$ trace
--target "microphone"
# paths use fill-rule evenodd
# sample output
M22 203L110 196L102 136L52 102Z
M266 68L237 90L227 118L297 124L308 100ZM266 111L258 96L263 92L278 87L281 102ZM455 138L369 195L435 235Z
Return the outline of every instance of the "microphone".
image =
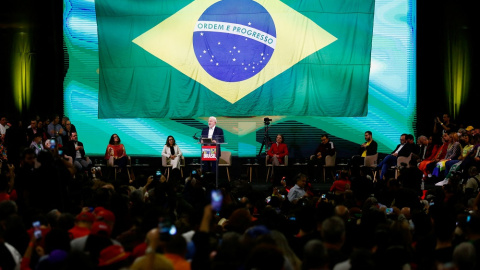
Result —
M193 139L198 140L200 139L196 136L198 132L198 131L193 135Z

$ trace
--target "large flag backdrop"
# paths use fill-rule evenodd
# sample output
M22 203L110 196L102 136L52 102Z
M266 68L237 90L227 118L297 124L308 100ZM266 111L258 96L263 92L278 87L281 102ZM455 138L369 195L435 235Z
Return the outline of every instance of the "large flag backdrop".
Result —
M372 130L381 152L390 153L398 143L399 135L403 133L414 133L416 97L416 0L376 0L372 44L370 73L368 95L368 113L366 117L277 116L268 115L273 121L270 127L270 134L285 133L292 159L299 157L308 157L317 146L321 134L329 134L339 151L338 158L347 157L355 153L356 146L363 142L364 130ZM97 26L94 0L64 0L64 37L66 57L65 62L64 97L65 115L69 116L75 126L89 156L103 155L112 132L120 136L128 154L134 156L160 156L164 144L168 135L173 135L186 157L199 157L199 146L191 136L205 127L209 115L184 119L156 118L109 118L99 119L99 83L100 77ZM233 156L248 157L255 157L260 148L264 131L263 119L266 115L258 115L254 117L223 117L216 115L226 135L227 144L224 150L231 151ZM282 1L292 7L295 2L317 2L305 0L303 1ZM171 15L182 8L169 11ZM154 2L177 2L164 0ZM150 29L159 23L153 23ZM354 4L361 1L351 1ZM301 14L308 14L307 10ZM139 36L132 36L132 40Z
M375 0L352 1L348 0L300 1L260 0L135 1L131 0L96 0L95 5L97 17L100 67L99 108L99 118L183 118L210 115L236 116L275 115L315 116L367 116L368 90Z

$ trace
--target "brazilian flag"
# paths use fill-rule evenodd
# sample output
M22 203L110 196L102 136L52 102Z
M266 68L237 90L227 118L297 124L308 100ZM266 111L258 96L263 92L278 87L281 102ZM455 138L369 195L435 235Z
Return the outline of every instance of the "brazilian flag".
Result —
M213 115L220 116L288 115L301 116L327 116L350 117L367 115L369 73L375 0L203 0L159 0L155 1L135 0L95 0L97 19L100 69L99 94L99 118L187 118Z

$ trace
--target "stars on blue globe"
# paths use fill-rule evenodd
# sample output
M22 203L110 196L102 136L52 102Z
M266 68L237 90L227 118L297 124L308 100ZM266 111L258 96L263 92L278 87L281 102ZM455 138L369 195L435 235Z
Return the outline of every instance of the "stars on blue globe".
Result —
M259 73L268 63L275 50L276 38L276 29L272 18L265 8L258 3L251 0L241 0L231 1L227 0L218 2L207 8L198 21L193 34L193 44L197 60L207 73L216 79L227 82L236 82L248 79Z

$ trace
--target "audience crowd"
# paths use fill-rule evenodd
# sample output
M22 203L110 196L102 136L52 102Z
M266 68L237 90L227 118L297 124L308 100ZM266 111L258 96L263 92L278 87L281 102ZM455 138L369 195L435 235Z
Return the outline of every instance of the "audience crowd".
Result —
M447 115L437 120L431 137L420 136L415 145L413 136L405 134L398 149L382 160L378 169L362 165L352 174L350 170L340 171L330 190L320 194L313 191L307 175L301 173L292 177L283 178L279 186L273 186L266 191L253 189L246 179L238 176L220 186L220 209L217 200L211 201L215 189L215 175L196 170L183 178L178 168L173 169L169 176L137 175L132 182L125 169L117 175L99 170L86 161L85 151L78 141L81 137L68 118L34 119L25 130L21 123L10 123L0 114L0 269L320 269L480 269L480 228L479 195L480 130L470 127L457 129ZM383 167L409 146L408 163L394 168L398 173L389 172L391 166ZM366 142L371 145L371 131ZM375 170L382 170L380 178Z

